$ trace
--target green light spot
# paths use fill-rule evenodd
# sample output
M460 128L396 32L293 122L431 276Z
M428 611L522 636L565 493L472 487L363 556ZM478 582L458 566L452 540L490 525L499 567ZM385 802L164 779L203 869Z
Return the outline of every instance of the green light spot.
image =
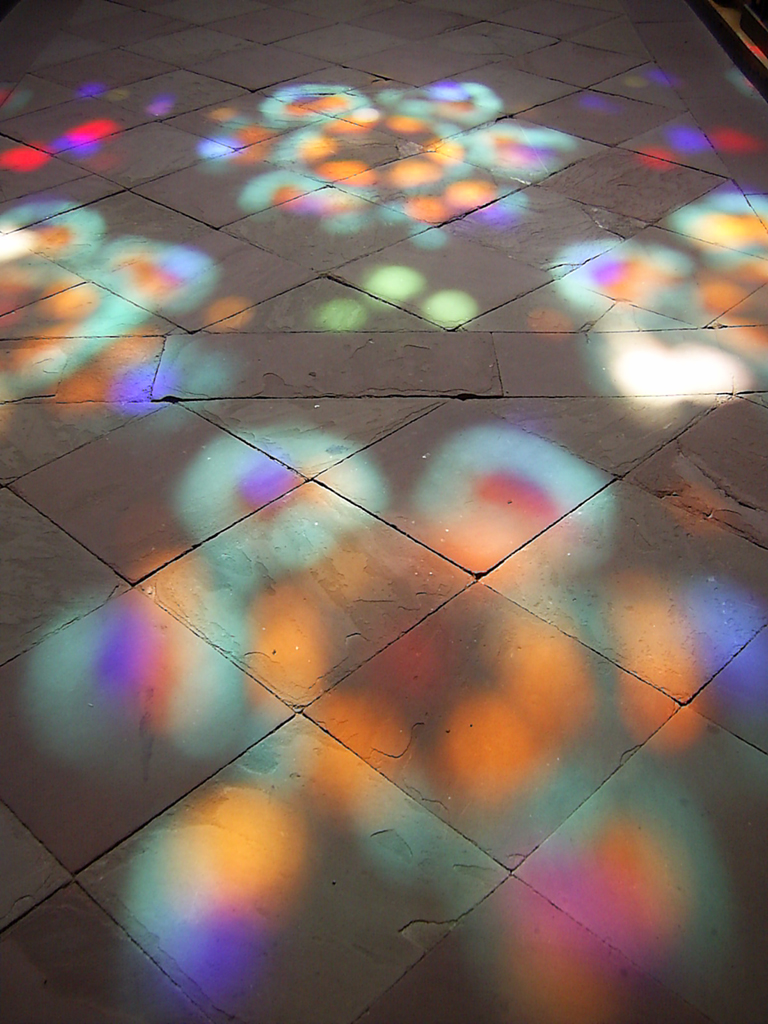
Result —
M471 296L464 292L456 290L447 290L435 293L422 305L422 311L427 318L444 327L455 327L475 317L478 312L478 306L476 302Z
M367 318L366 312L362 305L357 300L349 298L339 298L330 301L315 311L314 322L316 328L321 330L340 331L354 331L362 328Z
M412 268L401 266L387 266L378 268L367 277L364 286L367 291L380 298L395 303L405 301L420 292L425 287L425 280L422 274Z

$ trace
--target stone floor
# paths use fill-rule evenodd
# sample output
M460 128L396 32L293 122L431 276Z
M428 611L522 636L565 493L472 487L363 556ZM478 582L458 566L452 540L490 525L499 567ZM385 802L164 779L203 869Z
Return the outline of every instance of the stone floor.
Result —
M224 1024L760 1024L768 1015L768 107L681 0L81 0L22 0L0 26L0 57L13 74L0 106L0 464L2 632L0 666L0 1016L5 1024Z

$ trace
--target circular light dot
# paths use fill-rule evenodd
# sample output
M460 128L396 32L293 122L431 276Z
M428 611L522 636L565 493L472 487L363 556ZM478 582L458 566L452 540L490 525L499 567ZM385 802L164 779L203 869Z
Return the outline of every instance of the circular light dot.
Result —
M366 313L362 305L357 300L346 298L338 298L330 301L317 310L315 318L315 326L322 330L345 331L356 331L364 325L366 318Z
M457 326L471 319L477 315L479 310L476 301L467 293L457 290L447 290L435 293L421 305L422 311L426 317L434 322L446 327Z
M414 296L424 288L426 282L422 274L412 268L396 265L377 268L369 275L365 282L365 289L377 297L393 302L404 301Z

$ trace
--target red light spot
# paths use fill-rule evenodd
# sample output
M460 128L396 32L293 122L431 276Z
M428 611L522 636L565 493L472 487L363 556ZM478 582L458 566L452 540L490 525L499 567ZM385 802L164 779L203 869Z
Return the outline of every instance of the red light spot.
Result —
M666 172L673 169L675 156L670 150L663 147L652 147L642 153L638 154L640 162L649 167L662 173Z
M27 147L17 147L8 150L0 155L0 168L17 172L28 172L36 170L45 164L50 158L49 154Z
M729 127L720 127L708 133L711 142L718 149L737 154L754 154L760 152L765 148L762 141L742 131Z
M475 484L476 493L481 500L491 504L512 506L515 510L525 515L541 516L542 515L551 516L556 514L555 504L551 497L538 485L530 480L516 474L507 472L500 472L482 476Z

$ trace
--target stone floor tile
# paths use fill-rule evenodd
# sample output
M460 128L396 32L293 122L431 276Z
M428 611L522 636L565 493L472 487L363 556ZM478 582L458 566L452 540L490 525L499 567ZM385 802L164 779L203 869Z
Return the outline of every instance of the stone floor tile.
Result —
M85 26L95 21L115 15L125 13L122 3L111 0L82 0L70 18L69 25L77 30L77 26Z
M151 115L158 119L165 119L172 115L176 117L215 104L220 105L244 94L241 88L183 69L177 69L130 85L123 89L110 91L106 97L132 110Z
M762 857L768 770L765 755L684 708L635 755L540 848L517 874L555 905L713 1019L727 1024L761 1018L766 994L766 980L760 968L767 951L763 922L767 901L765 885L754 866Z
M668 108L630 99L587 90L566 96L528 111L526 116L531 121L601 143L611 145L626 141L630 137L653 128L669 120L670 113Z
M25 476L14 484L14 490L132 582L299 484L300 478L271 459L185 409L171 408L132 422ZM212 490L205 472L217 474L218 485ZM216 468L205 465L213 460Z
M158 8L158 12L170 17L185 20L195 24L205 24L227 18L260 10L269 11L268 5L259 3L254 0L218 0L214 8L208 0L171 0L161 4Z
M768 226L747 201L742 192L731 184L727 183L711 191L699 201L677 208L661 221L659 226L689 237L768 260Z
M105 403L68 403L45 400L28 400L0 405L0 424L2 428L3 448L0 458L0 483L6 483L56 459L123 424L128 419L143 416L158 410L158 406L138 402L121 408Z
M86 205L122 190L122 187L97 175L87 173L58 186L53 186L35 192L34 202L20 204L19 199L0 201L0 217L4 222L8 217L14 220L14 229L27 226L44 220L54 215L64 208L74 208Z
M435 399L363 399L295 399L289 404L282 400L224 400L194 403L195 411L254 446L310 477L322 472L436 407Z
M141 10L133 10L92 21L79 27L77 33L87 39L92 39L114 46L124 46L176 32L188 27L188 23L153 12Z
M641 38L630 20L625 17L619 17L570 36L571 40L575 43L620 53L647 58L649 54Z
M668 162L616 149L591 156L549 178L546 185L572 198L650 222L655 221L679 206L697 199L722 183L722 179L716 176Z
M565 83L582 88L590 87L629 70L642 62L642 57L615 53L584 46L567 41L562 42L513 58L513 62L518 69L545 78L552 78Z
M350 23L343 23L319 28L284 41L283 45L287 49L329 62L345 62L389 49L399 42L397 34L388 34L382 31L375 31Z
M440 247L427 246L426 240L434 231L416 237L414 241L404 241L391 246L382 252L363 257L338 269L339 277L370 294L397 305L442 327L453 328L473 319L484 312L546 283L550 275L514 259L507 254L459 237Z
M31 66L32 70L37 73L41 72L44 68L60 62L78 58L101 52L107 49L107 45L94 40L87 40L76 34L59 31L49 40L37 54Z
M486 402L450 402L320 476L320 480L424 544L472 572L484 573L606 485L610 477L555 445L500 420ZM372 461L393 484L384 492L369 490L366 483Z
M606 390L593 382L589 367L590 351L586 334L547 332L540 321L540 331L535 333L517 332L493 332L492 336L498 360L502 391L505 396L523 396L580 397L593 396ZM489 314L479 320L485 320L494 314Z
M40 70L40 77L69 88L82 98L88 99L99 96L99 92L129 85L172 70L168 62L146 57L120 49L105 49L97 53L48 66ZM90 104L81 106L86 118Z
M513 66L508 59L499 59L497 62L453 76L457 81L478 82L487 86L502 100L505 114L517 114L574 91L574 86L534 74L529 74Z
M201 74L251 90L262 89L325 68L328 62L272 44L268 45L250 44L245 47L192 65L191 69Z
M406 331L412 334L437 329L433 321L414 316L400 308L328 278L319 278L261 303L247 312L247 317L235 317L212 325L212 331L237 332L245 329L260 333L291 332L306 333L315 331L339 333L364 332L382 332L386 333Z
M4 935L1 941L0 975L8 1024L20 1024L33 1019L40 1024L58 1024L62 1021L76 1021L80 1024L99 1024L108 1019L120 1019L128 1024L164 1024L171 1020L182 1020L187 1024L205 1024L209 1020L80 888L74 885L54 896Z
M682 114L669 122L622 143L622 148L642 154L653 159L662 159L726 177L728 176L727 168L693 118L687 114Z
M28 830L8 808L0 803L0 827L2 867L0 874L0 928L4 928L50 895L69 880L69 874Z
M703 1024L710 1020L632 965L625 957L587 932L546 900L514 878L505 883L462 920L451 933L360 1017L360 1024L423 1024L426 1005L431 1018L444 1024L462 1024L474 1018L492 1024L563 1024L577 1019L582 1024L597 1024L609 1020L615 1024L632 1024L643 1019L663 1024Z
M304 14L296 10L291 10L261 6L254 10L244 10L236 15L213 21L207 22L211 28L241 38L262 44L269 44L318 29L328 24L326 19Z
M85 171L90 171L127 188L133 187L199 162L201 158L197 151L198 140L192 135L166 124L149 123L109 137L95 153L83 153L79 150L67 151L62 155L62 160L70 161Z
M211 647L136 590L121 596L48 638L34 650L2 668L2 798L70 870L78 870L129 835L291 716L290 710Z
M768 459L768 411L749 401L736 399L720 405L634 471L630 479L663 499L664 503L684 508L694 516L710 518L762 547L768 547L768 489L765 470Z
M489 585L678 700L687 701L768 621L767 554L705 519L678 511L630 484L618 482L583 505L509 559L486 580Z
M517 427L535 433L561 445L569 451L614 475L623 476L658 449L665 452L673 445L669 443L703 413L701 403L671 403L665 398L599 398L528 398L494 403L495 414ZM709 398L713 407L717 399L714 395Z
M581 289L576 302L556 282L539 288L515 300L504 304L473 320L465 326L466 330L488 330L501 333L538 332L549 335L574 333L587 329L610 309L613 303L607 297ZM536 342L539 360L545 362L542 358L549 350L539 348L540 342ZM558 367L550 367L557 373Z
M148 118L98 99L76 99L12 118L3 122L3 133L11 138L31 144L36 148L53 155L85 145L98 145L100 140L141 123Z
M457 597L321 697L306 712L319 725L430 810L510 868L516 867L617 769L624 751L646 740L675 710L675 703L484 587L478 584Z
M247 41L225 33L215 31L203 26L185 27L180 31L128 45L127 50L151 58L192 70L193 65L219 57L230 52L247 46Z
M481 54L494 59L517 56L557 42L555 37L498 24L490 20L486 22L479 22L445 32L432 41L434 45L459 52Z
M244 1022L272 1020L295 1024L311 1019L319 1024L342 1024L353 1019L449 930L448 923L472 908L505 877L500 867L311 724L297 717L172 811L83 874L86 888L180 986L200 993L221 1011ZM217 886L216 873L226 870L234 849L241 871L228 876L225 890ZM193 920L185 913L186 892L196 892L198 912Z
M470 24L473 20L457 13L433 9L423 9L412 3L400 3L380 11L368 14L350 23L363 28L411 40L423 39L439 36L450 30Z
M695 711L764 752L768 753L768 717L766 713L765 695L768 678L766 671L768 664L768 633L762 629L696 697L691 706Z
M4 662L29 648L61 625L60 608L68 608L63 621L78 618L102 604L112 593L121 588L121 581L112 571L30 506L4 487L0 492L3 527L1 547L3 562L7 569L2 578L1 593L3 637L0 641L0 662Z
M418 43L400 43L390 48L374 52L369 55L343 60L353 67L387 78L414 86L421 86L446 78L452 78L458 73L490 63L485 54L470 54L444 49L430 48L426 53L423 45Z
M538 2L513 7L511 11L500 13L497 17L500 22L516 27L534 31L545 30L560 38L564 38L591 27L608 21L611 17L610 13L600 9L554 0L538 0Z
M415 331L342 333L328 327L326 333L201 334L191 337L176 335L168 338L154 388L154 398L204 399L209 397L262 398L352 397L469 395L500 395L501 388L493 345L488 333L423 332L423 323Z
M85 175L87 171L81 168L74 167L63 160L41 150L9 139L0 139L0 202L22 199L31 192L36 193L53 188L62 189L71 181Z
M29 74L22 77L19 82L3 84L0 88L0 121L26 113L30 113L72 99L72 90L49 81L44 78Z
M667 74L655 64L647 63L592 86L594 90L635 99L666 107L674 111L685 111L685 104L674 87L675 79Z
M40 299L56 295L83 283L82 278L65 270L45 258L34 253L24 253L20 258L6 261L0 283L0 315L16 312L19 317L24 317L23 309Z
M507 253L512 257L560 276L635 234L646 225L642 222L580 203L547 189L534 185L471 213L447 226L448 234L466 238Z
M768 274L768 261L657 227L649 227L576 269L558 282L564 294L578 302L580 289L588 289L618 301L629 302L696 327L703 327L713 322L765 285ZM697 216L707 218L706 200L697 205Z
M304 706L467 585L467 575L324 487L308 482L265 509L239 523L145 581L143 588L159 605L198 632L283 699L296 706ZM380 495L387 486L370 458L367 481L356 485L356 499L361 490Z

